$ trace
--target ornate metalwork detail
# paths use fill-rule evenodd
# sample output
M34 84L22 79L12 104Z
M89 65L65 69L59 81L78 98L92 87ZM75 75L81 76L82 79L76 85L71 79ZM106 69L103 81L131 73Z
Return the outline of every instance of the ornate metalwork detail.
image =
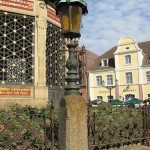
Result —
M47 85L51 88L60 88L64 87L65 83L65 51L63 49L63 43L62 45L63 39L61 33L61 29L58 27L49 22L48 21L47 31L46 48L46 81Z
M65 95L80 95L79 89L79 85L78 87L77 83L79 80L78 72L77 69L78 65L77 60L75 56L75 49L77 46L77 44L72 41L71 42L70 44L67 44L67 46L69 50L69 56L67 61L66 66L68 70L66 79L65 79L67 82L67 86L65 88Z
M89 132L89 149L99 148L100 149L107 149L111 147L119 147L123 145L126 145L136 143L140 143L144 142L148 139L150 139L150 132L149 128L150 122L149 118L150 116L150 106L145 104L144 106L138 105L137 107L127 106L129 107L124 106L114 107L108 104L101 103L97 108L97 110L92 111L92 106L89 105L88 126Z
M52 105L49 109L49 106L45 107L45 112L46 110L47 114L41 109L33 108L29 106L23 107L17 107L17 105L12 107L14 108L8 111L4 110L0 110L0 141L1 141L0 145L0 149L2 150L7 149L15 150L24 149L22 150L29 149L36 150L43 149L47 149L51 150L58 149L58 122L55 118L55 109Z
M35 25L34 21L34 17L32 17L24 15L16 14L0 11L0 62L0 80L1 84L11 83L14 84L29 84L33 83L34 76L33 71L34 73L34 63L33 65L34 59L34 25Z

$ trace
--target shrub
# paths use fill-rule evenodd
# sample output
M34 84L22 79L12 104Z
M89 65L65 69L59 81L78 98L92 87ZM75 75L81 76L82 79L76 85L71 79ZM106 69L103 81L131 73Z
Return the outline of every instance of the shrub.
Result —
M96 124L93 124L92 127L93 132L95 132L94 134L96 135L100 142L105 143L117 142L121 141L125 141L137 138L141 138L143 134L142 128L143 124L142 111L139 110L141 109L136 108L132 108L121 106L118 107L110 105L111 104L103 102L98 105L97 110L94 109L93 117L95 117Z
M45 147L47 142L46 141L50 142L51 138L50 137L52 134L51 118L51 114L54 113L54 126L58 127L58 115L57 110L52 109L49 108L51 107L48 103L47 106L40 109L34 108L30 106L23 107L17 104L12 106L11 106L9 110L0 110L0 128L1 126L0 135L1 142L0 145L0 149L9 148L9 147L13 147L13 149L20 149L20 146L24 146L26 148L41 148L45 143Z

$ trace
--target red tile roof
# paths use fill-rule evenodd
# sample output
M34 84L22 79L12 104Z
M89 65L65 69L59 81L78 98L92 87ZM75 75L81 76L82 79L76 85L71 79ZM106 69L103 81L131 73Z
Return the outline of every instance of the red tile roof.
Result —
M145 54L144 57L142 64L143 66L146 65L150 65L150 41L146 41L148 42L142 42L138 44L141 49L142 49L144 54Z
M108 66L102 67L101 62L102 59L107 59L111 60L109 59L114 59L114 54L112 54L116 51L117 47L118 46L115 46L109 50L94 60L94 62L91 68L91 70L100 70L107 69L111 69L115 68L115 64L114 66L110 63ZM150 65L150 41L146 41L148 42L144 42L138 43L138 46L142 49L144 54L145 54L143 60L142 65Z

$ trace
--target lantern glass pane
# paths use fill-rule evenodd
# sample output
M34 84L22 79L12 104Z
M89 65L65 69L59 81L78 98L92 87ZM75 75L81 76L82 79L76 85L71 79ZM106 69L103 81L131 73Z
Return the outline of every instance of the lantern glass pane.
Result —
M70 13L71 17L71 25L70 30L73 32L79 33L80 32L81 22L81 17L82 11L81 7L73 6L71 6L70 8L71 10L70 11L71 15Z
M69 30L70 30L69 27L70 26L69 23L70 25L69 20L69 6L67 5L63 5L65 6L61 7L60 12L60 16L62 28L63 32L65 32Z

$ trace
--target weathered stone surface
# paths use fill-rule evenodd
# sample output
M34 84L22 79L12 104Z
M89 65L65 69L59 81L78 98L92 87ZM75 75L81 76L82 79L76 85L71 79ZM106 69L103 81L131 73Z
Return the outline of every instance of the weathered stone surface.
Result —
M81 96L72 95L70 96L65 96L65 97L61 99L59 113L59 150L88 150L87 127L87 107L85 101Z

